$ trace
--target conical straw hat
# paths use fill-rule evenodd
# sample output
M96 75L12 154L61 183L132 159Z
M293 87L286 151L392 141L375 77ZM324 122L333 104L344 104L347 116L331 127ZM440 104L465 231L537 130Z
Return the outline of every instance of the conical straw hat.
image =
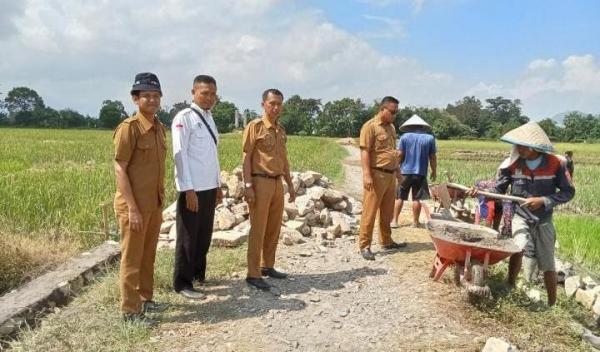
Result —
M401 125L399 129L401 131L406 132L407 128L408 127L419 126L429 131L431 131L431 126L420 117L418 115L414 114L414 115Z
M554 153L554 148L549 138L541 127L536 122L530 122L508 132L499 139L502 141L517 145L526 146L545 153Z

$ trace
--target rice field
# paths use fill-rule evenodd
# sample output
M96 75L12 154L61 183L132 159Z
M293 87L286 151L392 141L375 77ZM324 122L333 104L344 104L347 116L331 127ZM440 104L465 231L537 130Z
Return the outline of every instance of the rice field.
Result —
M592 270L600 269L600 188L600 144L577 144L557 143L555 147L558 153L562 154L569 149L574 152L575 171L573 180L576 188L576 194L573 200L555 211L556 215L554 221L556 226L559 245L559 254L563 257L577 262ZM493 178L501 161L509 155L510 145L502 142L486 141L438 141L438 181L445 181L448 174L454 182L470 186L477 180Z
M101 204L108 204L110 230L116 228L111 205L115 187L112 165L112 131L11 129L0 129L0 259L0 292L57 263L80 250L94 246L104 240ZM596 219L600 212L600 189L596 186L600 180L600 145L572 144L558 144L557 149L561 154L566 150L574 150L576 196L574 200L559 210L555 221L559 232L560 251L564 256L585 262L587 266L600 269L600 247L597 239L600 228L600 221ZM438 141L438 179L443 181L448 173L454 182L470 185L476 180L492 178L499 163L507 156L510 149L509 144L487 141ZM341 160L346 153L333 139L291 136L287 143L292 170L313 170L321 172L335 180L340 180L342 175ZM241 163L241 133L222 135L220 149L220 162L223 170L231 170ZM166 178L167 202L176 199L173 184L172 160L169 149Z
M115 230L116 224L112 211L112 200L115 190L115 185L112 161L113 152L112 131L73 130L7 129L0 129L0 259L0 292L30 275L36 275L29 270L40 269L58 262L79 250L92 247L105 239L103 228L102 204L108 204L107 209L110 229ZM345 156L345 151L331 139L292 136L288 140L288 150L292 170L316 170L335 180L340 178L343 170L339 161ZM222 170L231 170L241 163L241 133L222 135L219 151ZM171 148L167 156L166 189L168 202L175 200ZM9 258L20 258L15 261Z

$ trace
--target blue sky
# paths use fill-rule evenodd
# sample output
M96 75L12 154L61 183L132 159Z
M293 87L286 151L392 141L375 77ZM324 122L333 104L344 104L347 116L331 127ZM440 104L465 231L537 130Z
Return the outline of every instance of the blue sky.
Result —
M163 85L165 106L189 98L190 81L197 74L212 74L219 83L219 94L239 107L259 110L259 94L266 88L278 87L288 96L295 94L329 101L346 97L359 98L367 102L389 95L397 96L403 105L441 107L472 94L482 99L499 96L522 100L524 113L536 120L571 110L600 114L600 1L368 0L322 1L312 0L133 0L128 1L32 0L17 1L0 0L0 49L4 56L0 64L0 93L16 86L28 86L38 91L50 106L60 109L69 107L95 116L104 99L120 99L130 111L134 109L127 92L136 72L149 71L157 73Z
M501 79L507 76L516 76L530 61L542 57L562 57L574 54L600 54L600 1L559 1L555 0L539 1L517 1L513 0L499 1L452 0L424 1L419 9L413 1L310 1L302 2L322 10L327 19L350 32L359 33L372 31L390 32L390 25L380 20L370 19L366 16L378 17L397 21L405 35L394 38L370 38L369 42L379 50L387 54L413 57L434 70L448 71L474 79L482 77Z

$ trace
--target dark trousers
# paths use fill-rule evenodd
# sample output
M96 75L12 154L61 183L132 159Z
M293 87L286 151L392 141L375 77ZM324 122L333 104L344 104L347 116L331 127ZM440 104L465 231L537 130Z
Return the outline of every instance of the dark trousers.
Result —
M198 212L192 212L187 209L185 192L180 192L177 203L177 213L176 217L177 235L175 251L175 262L173 284L176 292L193 287L192 280L205 281L206 257L210 246L212 235L215 211L216 195L216 189L210 190L196 192L198 199Z

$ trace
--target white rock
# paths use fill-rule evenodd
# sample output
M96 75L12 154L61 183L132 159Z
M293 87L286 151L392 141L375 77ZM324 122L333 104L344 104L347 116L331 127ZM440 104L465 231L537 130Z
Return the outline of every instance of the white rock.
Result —
M282 215L282 222L286 222L289 221L289 217L287 213L287 212L284 211Z
M304 216L310 212L314 211L314 203L312 199L308 195L304 195L296 198L295 202L300 216Z
M320 225L320 213L318 212L314 212L314 211L309 213L305 215L306 223L310 226L315 226Z
M586 276L586 277L582 279L583 284L584 284L586 289L590 289L595 287L597 286L597 282L592 278L590 276Z
M341 202L336 203L331 206L334 210L345 210L347 208L347 204L349 204L344 200L339 201Z
M246 220L245 216L244 216L240 214L234 214L235 218L235 225L237 225L245 221Z
M328 207L340 202L344 199L344 195L340 192L336 190L332 189L328 188L330 189L325 189L323 196L321 198Z
M534 288L530 288L526 293L530 300L531 300L534 302L539 302L541 299L541 294L542 294L540 290Z
M329 226L331 223L331 217L329 209L325 208L321 210L319 214L319 219L320 223L324 226Z
M315 180L311 173L305 172L303 173L301 173L299 177L305 187L309 187L312 186L315 181Z
M301 232L302 228L305 226L305 222L304 221L294 220L290 220L284 225L287 227Z
M582 285L581 277L577 275L566 278L564 286L565 288L565 294L569 297L573 297L578 289L583 286Z
M316 185L324 188L328 188L330 187L330 183L322 178L316 181L315 181L314 185Z
M249 207L248 205L245 201L234 205L231 207L231 211L237 216L238 215L247 216L249 213Z
M215 217L217 220L219 229L224 230L228 230L232 228L232 227L236 225L236 218L234 214L228 209L226 208L221 208L217 213Z
M297 190L296 194L297 196L301 196L306 194L306 188L302 187L301 187Z
M313 227L312 230L312 234L315 239L319 240L326 239L327 237L327 230L323 228L319 227Z
M236 202L237 201L233 198L229 197L224 197L222 203L225 207L230 207L234 205Z
M362 214L363 209L362 202L359 201L351 197L348 197L347 202L346 212L353 215Z
M168 240L173 241L177 239L177 227L175 223L173 226L172 225L168 234Z
M233 169L232 174L236 176L241 182L243 178L243 170L242 166L238 165L237 167Z
M299 231L284 226L281 229L280 237L285 245L301 244L306 242L302 235Z
M346 219L345 214L340 213L340 212L333 211L331 212L330 212L332 223L335 227L335 225L339 225L341 229L342 234L346 234L352 232L350 225Z
M585 290L580 288L576 291L575 296L575 300L581 304L585 307L589 309L593 308L596 297L596 293L591 290Z
M593 306L592 310L596 317L600 317L600 299L596 299L596 301L594 305Z
M295 192L298 192L299 188L300 189L302 182L300 179L299 175L297 173L293 173L292 178L292 184Z
M293 202L288 202L286 198L286 200L284 204L284 209L288 216L291 220L295 219L298 215L299 214L298 209L295 203Z
M248 235L238 231L234 230L230 230L228 231L221 231L213 232L211 244L212 246L221 247L236 247L247 241Z
M321 200L321 198L323 195L325 191L326 190L322 187L318 186L312 186L314 187L307 188L307 195L309 195L313 201Z
M516 352L519 350L515 346L504 340L499 338L494 337L490 337L487 341L481 352Z
M249 235L251 225L249 220L246 220L241 223L235 226L233 230L240 232L244 234Z
M315 206L315 210L320 211L323 209L327 208L322 200L317 200L315 201L314 202Z
M305 236L310 236L311 232L312 231L310 226L306 224L301 228L300 232Z
M175 221L173 220L166 220L168 221L164 221L161 225L160 232L160 234L168 234L171 228L175 223Z
M336 237L340 237L342 234L341 226L338 224L336 225L328 226L327 231L331 233Z
M236 176L235 175L231 175L226 179L226 183L228 190L229 196L235 198L235 199L239 199L242 197L243 193L243 184L241 180Z
M321 173L315 171L309 170L303 173L308 174L310 174L313 178L315 181L319 180L323 177Z
M175 220L176 215L176 211L177 203L176 201L171 204L165 209L163 211L162 215L163 221L170 220Z

